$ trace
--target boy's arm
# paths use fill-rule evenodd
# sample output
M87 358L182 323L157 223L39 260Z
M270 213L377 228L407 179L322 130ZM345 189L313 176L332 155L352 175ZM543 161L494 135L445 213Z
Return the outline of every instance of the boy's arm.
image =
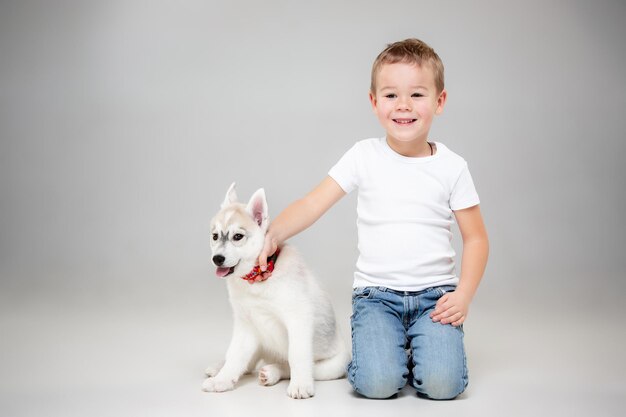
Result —
M439 321L443 324L451 324L458 327L465 321L470 303L474 296L486 267L489 249L488 237L478 205L472 207L454 212L463 240L463 248L460 281L456 290L441 297L437 303L435 310L431 315L433 321Z
M292 203L279 214L271 223L266 235L264 247L259 256L259 265L262 271L266 269L267 262L267 258L275 252L278 246L286 240L307 228L317 220L331 207L347 193L338 185L336 181L328 175L324 180L304 197ZM265 280L271 275L267 272L262 275L257 277L256 282Z

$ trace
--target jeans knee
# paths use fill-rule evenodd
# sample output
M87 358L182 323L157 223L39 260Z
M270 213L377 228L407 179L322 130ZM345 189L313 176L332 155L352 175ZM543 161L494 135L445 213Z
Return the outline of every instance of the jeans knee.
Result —
M407 380L402 374L396 375L389 373L382 375L380 373L372 374L367 374L353 369L349 374L349 381L355 391L365 397L372 399L385 399L391 397L399 392L406 384Z
M465 391L467 384L467 378L456 378L437 375L438 376L433 376L423 381L416 381L416 387L420 387L418 389L419 393L430 399L437 400L450 400L455 398Z
M365 397L372 399L384 399L389 398L398 393L402 389L403 385L401 386L397 380L369 380L367 381L362 381L358 384L353 382L352 385L356 392Z

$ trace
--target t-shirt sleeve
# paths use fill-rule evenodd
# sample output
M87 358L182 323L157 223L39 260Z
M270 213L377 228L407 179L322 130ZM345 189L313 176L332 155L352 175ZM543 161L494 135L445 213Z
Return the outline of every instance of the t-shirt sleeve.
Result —
M335 180L346 193L349 193L358 186L357 167L357 143L352 148L348 150L334 166L329 170L328 175Z
M450 208L455 211L471 207L479 204L480 201L467 165L465 164L452 190L450 201Z

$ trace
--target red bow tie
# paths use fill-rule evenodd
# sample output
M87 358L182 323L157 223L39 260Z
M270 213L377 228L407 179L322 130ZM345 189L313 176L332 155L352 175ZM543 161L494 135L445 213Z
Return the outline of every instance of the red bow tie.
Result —
M248 281L252 281L256 279L256 277L262 274L262 272L259 265L256 265L251 272L246 275L241 277L243 279ZM279 254L280 250L281 249L277 249L273 255L268 258L267 263L267 268L266 272L273 272L276 260Z

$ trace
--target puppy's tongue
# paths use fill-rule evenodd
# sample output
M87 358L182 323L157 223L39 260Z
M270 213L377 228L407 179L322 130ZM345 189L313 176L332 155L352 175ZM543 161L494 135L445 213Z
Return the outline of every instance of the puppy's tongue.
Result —
M229 273L231 268L227 267L218 267L216 271L216 275L219 277L225 277Z

